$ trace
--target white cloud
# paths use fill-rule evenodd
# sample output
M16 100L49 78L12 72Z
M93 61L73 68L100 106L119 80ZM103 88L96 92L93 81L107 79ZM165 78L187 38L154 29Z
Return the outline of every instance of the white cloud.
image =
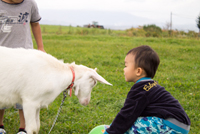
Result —
M92 11L100 11L107 12L105 11L112 12L122 12L131 14L135 16L141 17L149 19L154 20L165 25L167 21L168 23L170 20L170 14L172 11L173 15L173 23L176 24L190 24L195 25L195 18L199 15L200 11L200 0L100 0L102 1L96 0L36 0L36 1L38 5L39 9L44 10L50 9L59 10L65 10ZM118 16L113 16L116 17Z
M151 15L153 11L155 13L153 14L160 13L165 13L176 12L178 13L199 14L195 12L200 12L200 7L199 9L200 1L200 0L100 0L102 1L96 0L55 0L36 0L37 4L40 9L56 9L61 10L59 9L72 10L90 10L111 11L118 11L129 12L133 12L137 11L137 14L145 14L143 13L144 11L147 17L149 13Z

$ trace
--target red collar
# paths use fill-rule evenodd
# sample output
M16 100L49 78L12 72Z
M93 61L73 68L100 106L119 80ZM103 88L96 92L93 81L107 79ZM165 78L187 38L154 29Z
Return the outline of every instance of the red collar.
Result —
M72 82L68 87L67 89L70 89L70 98L72 94L72 88L74 84L75 77L75 73L72 67L70 66L69 66L71 70L73 75Z

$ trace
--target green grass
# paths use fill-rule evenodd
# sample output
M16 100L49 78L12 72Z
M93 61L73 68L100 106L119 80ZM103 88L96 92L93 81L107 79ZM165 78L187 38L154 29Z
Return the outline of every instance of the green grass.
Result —
M69 27L51 26L42 26L43 36L43 40L46 52L51 54L59 59L64 59L65 62L70 63L74 61L78 64L82 64L92 68L98 67L98 73L104 77L108 81L114 85L110 86L99 83L97 85L93 90L91 100L89 105L85 107L80 105L77 98L74 95L66 98L62 111L52 132L52 134L60 133L63 134L86 134L93 128L98 125L111 123L116 115L122 107L128 92L134 83L129 83L125 82L123 73L124 63L124 59L127 52L134 47L142 45L149 45L160 55L161 62L154 80L158 81L158 83L166 88L181 104L192 121L190 134L195 134L200 133L200 68L200 41L195 39L156 38L147 38L137 37L119 36L124 31L110 31L113 33L109 35L108 30L99 30L103 33L99 33L83 35L74 33L72 34L69 33ZM41 119L41 123L40 134L47 134L49 131L56 115L63 97L61 93L53 103L49 105L48 109L41 109L40 115ZM4 124L8 134L16 133L19 125L19 121L18 112L12 108L6 110ZM70 27L71 31L79 29L80 31L85 29L79 28L74 28Z

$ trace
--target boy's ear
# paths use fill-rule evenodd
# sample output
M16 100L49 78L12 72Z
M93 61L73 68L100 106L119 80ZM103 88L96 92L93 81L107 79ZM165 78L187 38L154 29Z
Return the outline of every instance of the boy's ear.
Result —
M138 77L142 75L144 72L144 70L142 68L138 67L136 71L136 76L138 76Z

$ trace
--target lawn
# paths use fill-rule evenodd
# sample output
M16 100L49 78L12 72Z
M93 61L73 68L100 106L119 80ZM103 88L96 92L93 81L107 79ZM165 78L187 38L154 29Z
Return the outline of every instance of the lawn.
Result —
M51 134L87 134L93 128L98 125L105 124L110 124L123 105L127 94L131 87L135 83L129 83L125 82L123 71L124 65L124 59L128 51L134 47L142 45L149 45L157 52L160 57L161 62L154 79L177 99L178 99L181 104L192 121L190 134L195 134L200 133L200 68L200 40L192 39L160 38L131 37L123 35L124 31L100 30L90 30L79 28L55 26L42 26L43 40L46 52L54 56L59 59L64 59L65 63L70 63L74 61L78 64L82 64L92 68L98 68L97 72L114 86L110 86L99 83L97 85L93 90L91 100L89 106L84 106L80 105L76 96L72 94L72 97L67 97L64 103L63 108L59 116L55 126ZM49 105L48 109L42 109L40 113L41 123L40 134L47 134L49 131L59 108L61 102L63 98L63 94L60 94L53 103ZM16 133L19 125L19 119L18 112L12 108L11 109L7 109L4 118L4 124L8 134Z

